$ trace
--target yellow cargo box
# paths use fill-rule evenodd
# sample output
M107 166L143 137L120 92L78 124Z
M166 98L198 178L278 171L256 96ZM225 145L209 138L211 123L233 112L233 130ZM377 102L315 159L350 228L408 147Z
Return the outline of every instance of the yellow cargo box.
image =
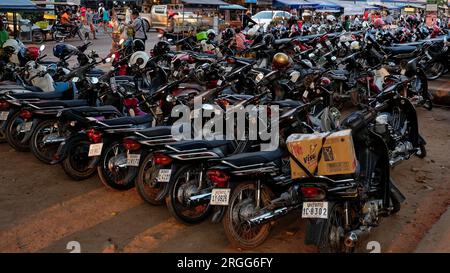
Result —
M355 172L357 162L351 132L351 130L343 130L338 132L328 133L302 134L294 134L290 136L287 141L288 150L313 176L317 167L317 174L322 176L342 174L350 174ZM291 175L293 179L299 178L308 176L304 171L291 157L290 161L291 171ZM322 149L322 155L318 163L319 153Z

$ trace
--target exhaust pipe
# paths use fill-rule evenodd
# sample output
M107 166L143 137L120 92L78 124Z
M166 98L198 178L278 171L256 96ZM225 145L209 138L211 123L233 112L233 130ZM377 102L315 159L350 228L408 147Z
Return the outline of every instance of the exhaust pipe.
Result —
M269 222L275 219L285 215L297 207L283 207L262 214L251 218L247 220L247 225L251 226L264 224Z
M370 232L371 228L370 227L368 228L361 229L361 228L351 231L347 234L345 238L344 243L346 247L352 248L356 246L359 240L361 240L362 237L367 236Z
M202 193L204 194L195 195L190 197L189 198L187 202L189 206L193 206L196 205L203 203L209 202L211 198L212 193L210 192L206 193Z
M67 139L64 137L56 137L54 138L49 138L43 141L45 145L46 144L51 144L64 142Z

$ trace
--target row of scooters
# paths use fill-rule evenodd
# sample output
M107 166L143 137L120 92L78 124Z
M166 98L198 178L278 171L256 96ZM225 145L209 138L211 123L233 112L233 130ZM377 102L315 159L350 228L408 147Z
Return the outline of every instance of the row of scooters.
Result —
M60 164L68 176L76 180L83 180L97 174L104 185L117 190L127 190L135 187L143 200L152 205L166 205L176 219L187 224L195 224L209 218L216 223L222 222L226 235L232 245L245 249L254 248L267 239L275 219L291 212L298 213L307 220L306 241L323 251L353 252L361 237L379 224L380 218L398 212L404 198L390 177L391 167L415 155L422 157L426 156L425 141L420 135L415 107L408 98L409 92L416 93L414 82L415 76L402 73L388 75L377 94L369 94L357 104L359 109L343 119L335 105L333 86L344 74L337 69L320 67L307 62L308 52L287 53L277 52L271 56L271 69L257 67L258 60L229 56L221 57L193 52L172 52L163 41L157 44L151 54L140 51L119 58L115 55L100 59L93 56L87 63L63 74L59 83L53 80L54 73L43 63L42 48L37 58L23 66L11 67L15 80L21 79L22 85L3 84L0 88L0 118L4 139L17 151L30 151L45 164ZM353 160L349 171L327 173L319 166L324 160L341 165L333 159L339 155L324 146L334 135L341 134L350 140ZM347 60L367 60L366 50L373 52L373 41L369 39L360 47L339 60L329 58L335 65L345 65ZM305 156L299 156L298 148L308 138L321 139L314 149L308 146ZM108 62L114 63L110 71L101 73L94 69L97 65ZM116 76L123 64L132 76ZM261 132L270 132L274 138L263 138ZM244 115L235 117L226 113L241 113L245 108ZM301 176L292 172L294 168L303 170ZM75 53L66 53L68 58L81 52L72 48ZM210 138L200 137L207 129ZM377 71L365 64L366 71ZM188 108L188 116L180 113Z

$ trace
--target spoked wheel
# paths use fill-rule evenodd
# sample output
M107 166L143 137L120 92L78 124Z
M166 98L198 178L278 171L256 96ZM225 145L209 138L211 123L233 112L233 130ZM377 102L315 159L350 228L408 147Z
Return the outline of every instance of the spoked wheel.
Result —
M345 225L344 227L345 219L345 213L342 204L329 204L332 205L329 212L329 216L326 222L324 230L322 233L320 242L318 246L319 252L324 253L332 253L353 252L354 248L350 249L346 248L344 243L345 233Z
M58 125L57 121L53 120L47 120L38 124L35 129L31 138L31 148L32 152L38 160L44 163L49 164L53 161L53 157L56 153L62 140L59 132Z
M59 30L55 30L52 34L52 37L55 42L64 42L65 38L65 37Z
M158 182L157 179L159 168L153 164L153 153L149 153L144 159L141 163L139 167L139 171L137 176L135 185L138 192L142 199L148 203L155 205L162 205L164 202L164 197L163 195L166 190L168 183L164 182Z
M118 190L126 190L130 189L134 187L134 181L137 174L137 167L127 166L127 152L120 141L116 141L104 148L104 152L102 155L100 160L101 164L99 164L97 168L100 179L103 184L108 187Z
M191 165L187 165L179 169L175 174L172 179L173 182L166 199L166 203L169 210L178 221L189 224L199 223L208 217L211 211L212 207L208 201L206 202L195 204L188 204L189 197L200 193L201 190L200 185L200 179L202 170L201 167L197 168ZM203 174L204 180L205 178L204 172Z
M233 246L245 249L250 249L256 247L264 242L269 235L271 227L271 223L268 223L260 225L250 225L247 221L251 217L258 214L259 210L257 207L256 200L257 192L255 184L251 182L243 182L236 187L230 197L229 205L223 219L223 224L226 235ZM260 207L262 208L268 205L271 199L271 191L266 187L262 187L261 192Z
M95 174L97 164L99 160L99 157L88 157L90 144L93 143L86 139L79 141L67 149L69 149L67 155L66 159L62 163L63 169L68 176L75 180L82 180L87 179Z
M28 131L32 128L26 128L29 127L24 119L20 116L20 112L16 112L10 119L7 124L6 129L6 139L9 145L17 151L24 152L29 151L29 141L26 140L26 135L32 133Z

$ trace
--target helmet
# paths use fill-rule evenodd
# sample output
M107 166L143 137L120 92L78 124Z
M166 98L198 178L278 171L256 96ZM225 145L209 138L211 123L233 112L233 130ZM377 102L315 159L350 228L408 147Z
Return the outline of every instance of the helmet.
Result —
M275 36L274 38L273 34L269 34L271 33L264 35L263 40L264 44L269 47L272 45L275 40Z
M382 18L378 18L373 22L373 26L376 28L382 28L385 24L385 23Z
M207 35L209 39L213 39L216 35L216 33L213 29L209 29L207 32Z
M132 47L134 52L140 51L144 51L145 49L145 45L143 41L139 39L135 39L134 41L133 39L133 43Z
M159 41L159 42L155 44L153 51L154 55L158 56L161 55L165 54L170 51L170 44L168 42L164 41Z
M3 48L12 47L10 48L14 49L14 53L17 54L19 52L20 48L20 46L17 40L13 39L9 39L3 44Z
M32 60L37 60L37 59L39 55L39 48L32 46L31 46L27 48L27 52L26 53L27 59Z
M234 36L235 32L232 28L228 28L223 32L223 36L222 39L226 39L224 40L230 39Z
M353 41L350 45L350 49L356 51L360 49L360 43L357 41Z
M134 66L138 66L141 69L145 68L149 59L149 55L146 52L142 51L138 51L134 53L133 54L130 58L129 65L130 67Z
M327 15L326 18L326 20L333 22L337 20L336 19L335 16L331 15Z
M72 54L79 50L76 47L69 44L62 43L58 43L60 44L55 45L53 49L53 55L58 58L62 58L66 57L71 54Z
M272 65L274 69L279 70L283 70L289 67L291 63L291 59L284 53L278 53L276 54L275 54L272 61Z

